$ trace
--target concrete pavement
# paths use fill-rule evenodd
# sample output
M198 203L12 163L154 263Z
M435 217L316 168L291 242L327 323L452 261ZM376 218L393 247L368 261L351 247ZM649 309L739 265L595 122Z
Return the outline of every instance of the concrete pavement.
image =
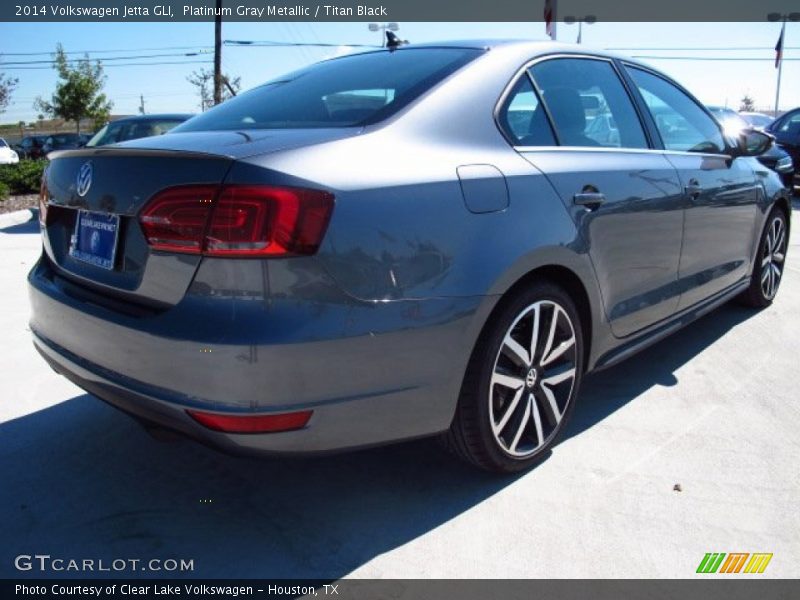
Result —
M166 444L154 441L129 419L54 374L34 351L29 338L25 276L40 252L36 221L0 229L0 288L3 292L0 349L0 511L3 532L0 577L44 575L18 572L12 567L15 555L42 553L69 558L193 558L195 577L381 577L385 578L560 577L692 578L705 552L772 552L774 556L763 577L800 576L800 402L795 380L800 356L800 239L793 235L784 281L774 306L759 313L729 304L622 365L588 378L567 437L539 467L521 476L500 478L475 472L441 452L433 441L423 441L321 459L291 460L230 458L189 442Z

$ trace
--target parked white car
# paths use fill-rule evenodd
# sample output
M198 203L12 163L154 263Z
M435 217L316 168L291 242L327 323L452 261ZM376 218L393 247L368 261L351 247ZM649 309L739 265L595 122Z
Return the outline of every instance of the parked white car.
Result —
M0 138L0 164L15 164L19 162L19 158L17 153L11 148L3 138Z

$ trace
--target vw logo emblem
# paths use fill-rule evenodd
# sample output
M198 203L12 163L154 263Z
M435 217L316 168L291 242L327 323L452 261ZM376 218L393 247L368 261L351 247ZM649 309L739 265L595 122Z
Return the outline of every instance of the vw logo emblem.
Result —
M86 195L90 188L92 183L93 168L91 162L85 162L80 168L77 176L76 185L76 189L78 196L82 197Z
M530 369L527 374L525 380L527 388L532 388L535 384L537 380L537 373L535 369Z

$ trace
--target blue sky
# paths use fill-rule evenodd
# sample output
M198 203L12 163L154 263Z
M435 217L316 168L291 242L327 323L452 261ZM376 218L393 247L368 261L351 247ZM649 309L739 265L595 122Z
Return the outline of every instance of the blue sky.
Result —
M761 109L773 106L777 72L772 62L780 25L772 23L599 23L583 28L583 43L588 47L608 48L633 47L637 50L620 50L624 54L637 56L752 57L767 59L759 61L721 61L673 60L649 58L643 60L673 76L705 102L738 107L739 99L747 92ZM51 52L60 41L67 51L123 50L119 55L152 54L178 52L173 50L138 51L175 46L207 47L213 43L213 23L8 23L0 23L0 70L20 79L12 104L0 117L0 122L33 121L37 115L31 104L38 95L50 96L56 80L55 72L48 68L37 70L3 70L2 62L49 59L45 56L11 56L7 53ZM197 112L199 100L194 89L185 79L192 71L211 64L111 67L108 61L106 93L114 102L114 114L132 114L138 111L139 95L144 94L147 112ZM368 30L366 23L224 23L222 39L378 44L379 35ZM301 66L334 55L336 48L223 48L223 71L241 78L244 89ZM514 38L545 39L544 23L402 23L399 34L413 42L477 38ZM784 61L781 97L782 110L800 105L800 61ZM800 58L800 40L800 23L787 25L785 58ZM560 23L558 29L559 41L575 42L578 26ZM160 61L212 60L210 55L192 58L164 57ZM716 48L745 46L762 48L738 51L712 50ZM677 47L701 48L705 50L675 51ZM98 59L114 54L95 54Z

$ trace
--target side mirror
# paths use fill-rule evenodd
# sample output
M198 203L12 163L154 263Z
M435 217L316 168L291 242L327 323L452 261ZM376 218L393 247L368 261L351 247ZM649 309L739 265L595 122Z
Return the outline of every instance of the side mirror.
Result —
M738 136L737 146L734 150L734 157L741 156L757 156L762 154L769 150L772 146L775 138L771 135L763 131L750 128L741 130Z

